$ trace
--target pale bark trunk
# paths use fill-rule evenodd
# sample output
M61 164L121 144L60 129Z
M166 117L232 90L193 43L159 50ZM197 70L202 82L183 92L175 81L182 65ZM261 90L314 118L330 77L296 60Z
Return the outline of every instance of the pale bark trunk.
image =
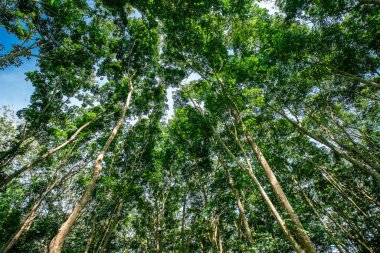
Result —
M357 211L361 213L364 217L369 218L369 215L361 209L357 203L349 196L346 193L341 187L334 182L332 178L329 178L326 174L322 172L323 177L330 183L333 187L334 188L346 199L354 206Z
M34 44L19 51L16 51L12 53L10 53L6 55L2 58L0 60L0 66L13 58L15 58L23 56L31 55L30 49L31 50L37 48L37 46L35 42ZM36 55L34 55L32 56L38 57L40 57Z
M355 81L362 83L374 88L379 89L380 89L380 84L376 82L362 78L347 72L336 69L330 68L331 67L326 67L330 72L330 73L348 78ZM380 3L379 0L359 0L360 3L364 4L378 4Z
M229 155L243 170L247 170L250 176L251 177L258 188L260 193L271 212L275 217L277 221L284 233L287 238L297 253L305 253L305 252L296 241L292 235L285 222L281 217L281 216L275 207L259 181L258 180L254 174L253 170L250 163L248 159L245 154L245 159L247 166L247 168L242 164L240 162L233 154L231 151L216 133L215 129L213 129L214 135L215 137ZM242 146L239 145L243 152Z
M0 184L0 188L4 187L7 184L12 180L27 170L31 169L31 168L39 162L45 159L51 155L57 152L75 140L79 133L88 126L99 118L98 116L90 121L83 125L66 141L60 145L48 151L42 155L38 157L31 162L24 166L5 178Z
M236 199L240 215L244 228L245 232L245 236L247 240L249 245L251 245L253 242L251 229L250 229L245 213L245 209L243 204L241 201L239 192L235 187L233 179L230 173L226 167L226 170L228 178L228 182L234 194L235 198Z
M94 221L93 224L90 234L90 237L87 242L86 245L84 253L88 253L90 250L92 244L95 238L95 232L96 234L95 229L96 221Z
M375 251L367 245L365 241L361 240L360 236L359 236L356 234L354 234L354 235L347 230L347 229L342 226L341 222L337 221L331 216L329 211L325 210L325 208L321 204L314 200L315 204L317 204L322 210L329 219L344 233L355 242L359 244L361 246L366 250L371 253L375 253Z
M81 198L66 221L62 224L60 229L56 236L52 240L49 247L50 253L60 253L65 239L68 233L69 233L79 214L89 201L91 192L95 187L96 182L100 176L102 170L103 164L103 159L107 152L109 147L115 138L124 121L130 102L133 91L133 83L130 78L130 90L127 97L126 101L122 109L122 114L119 120L113 130L107 141L97 158L95 164L93 172L93 176Z
M319 213L316 209L307 195L304 191L300 183L292 176L292 178L299 190L300 190L302 197L307 205L311 208L314 213L324 228L327 233L329 234L330 238L334 241L335 245L340 253L349 252L349 249L342 243L338 242L338 241L335 237L333 232L327 225L323 220L322 216ZM342 249L343 247L344 251Z
M262 167L271 186L274 192L282 207L286 210L289 215L289 217L296 228L294 232L300 243L305 250L309 253L317 253L314 245L305 231L298 217L290 203L277 179L260 148L255 141L248 131L241 118L239 113L236 108L232 108L231 111L232 115L237 123L241 125L247 141Z
M181 248L182 252L186 252L185 249L186 245L185 238L185 226L186 212L187 194L186 192L184 198L183 202L182 211L181 229Z
M380 4L380 0L358 0L360 4Z
M260 193L271 212L275 217L277 221L284 233L286 237L289 241L297 253L306 253L297 242L294 238L287 226L285 222L281 217L281 216L266 193L260 182L259 182L254 173L252 167L244 150L240 142L236 137L236 140L241 150L244 154L245 161L247 165L247 167L244 166L228 147L221 139L217 133L214 127L210 125L211 129L212 129L213 135L227 153L237 164L240 167L245 171L247 170L250 176L253 180L257 187ZM190 98L194 106L203 117L205 117L202 111L196 103Z
M369 201L370 202L379 207L380 207L380 203L378 203L374 197L368 195L368 193L367 193L362 190L357 188L357 186L351 184L348 186L349 188L341 182L339 182L340 180L336 178L332 175L325 169L321 168L321 172L324 177L329 177L332 182L329 182L336 188L338 188L345 193L346 197L349 194L353 196L362 203L365 204ZM363 196L358 196L360 195L357 193L359 193ZM363 197L365 198L367 199L363 199ZM367 216L369 216L368 213Z
M123 202L121 201L120 200L116 207L114 212L116 216L110 222L106 232L99 246L98 253L106 252L107 246L109 242L110 238L112 234L115 230L121 218L120 215L121 209L123 205Z
M343 143L337 138L335 136L332 132L317 119L315 117L311 116L312 119L319 125L322 130L328 137L331 141L337 145L341 150L347 152L349 156L350 155L357 158L354 159L361 159L364 163L378 171L380 170L380 166L375 162L367 156L361 152L361 151L354 147L352 147Z
M286 114L275 109L271 106L269 105L267 106L275 112L279 114L293 125L301 132L316 141L326 146L341 156L346 160L359 168L365 172L373 176L376 180L380 182L380 173L375 170L366 164L356 159L349 155L339 148L333 145L329 142L322 136L317 136L313 134L307 130L301 125L288 117Z
M37 215L37 211L45 197L53 190L58 183L60 181L56 180L52 185L48 187L38 200L35 202L27 216L25 218L21 227L11 238L2 252L5 253L9 252L17 242L21 236L22 235L27 231L28 231Z
M37 215L37 212L42 202L50 193L53 189L54 189L69 177L73 176L76 172L69 172L60 179L55 180L47 187L45 191L40 197L33 205L28 214L25 218L20 228L10 239L5 247L2 252L5 253L10 251L24 233L28 231ZM67 155L65 160L60 164L56 170L57 171L64 165L70 155L70 151L68 155ZM78 170L78 172L84 168L87 164L86 162L83 167Z
M219 224L219 216L217 216L216 224L217 228L218 239L219 253L223 253L223 242L220 229Z

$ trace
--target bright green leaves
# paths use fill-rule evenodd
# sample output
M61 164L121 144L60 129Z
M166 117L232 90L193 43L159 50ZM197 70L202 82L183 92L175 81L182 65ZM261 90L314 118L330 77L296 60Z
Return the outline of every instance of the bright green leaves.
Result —
M265 103L263 95L263 90L259 88L249 88L251 89L246 89L243 91L243 95L248 99L249 103L249 107L262 107L264 104Z

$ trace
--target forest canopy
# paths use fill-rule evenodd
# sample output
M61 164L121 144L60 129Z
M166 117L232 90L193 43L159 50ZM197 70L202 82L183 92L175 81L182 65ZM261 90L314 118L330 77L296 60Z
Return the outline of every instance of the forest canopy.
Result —
M380 252L380 0L288 0L264 1L234 0L2 0L0 4L0 27L18 40L9 48L4 38L0 38L0 71L23 66L29 59L36 59L36 70L24 73L34 89L29 105L16 113L3 107L0 119L0 252L220 252L305 252Z

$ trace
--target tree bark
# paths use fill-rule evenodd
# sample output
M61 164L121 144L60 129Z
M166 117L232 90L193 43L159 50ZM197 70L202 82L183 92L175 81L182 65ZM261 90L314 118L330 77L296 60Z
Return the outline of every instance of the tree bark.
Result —
M313 134L304 128L301 124L296 122L288 117L286 114L275 109L272 106L268 105L268 107L291 123L294 126L302 133L306 135L316 141L326 146L352 164L356 166L364 172L371 175L376 180L380 183L380 173L375 170L371 167L364 163L354 158L339 148L333 145L329 142L322 136L318 136Z
M18 231L12 236L4 248L2 252L5 253L9 252L17 242L22 235L26 232L28 231L37 215L37 212L40 206L43 201L50 193L53 189L54 189L69 177L73 176L75 174L84 168L87 164L87 162L85 162L85 163L78 171L74 172L70 172L65 175L61 178L60 179L56 178L46 189L42 194L38 200L34 203L28 214L24 219L22 225ZM60 164L56 170L57 171L64 165L70 155L71 154L68 154L65 159L65 161Z
M79 128L77 130L69 139L60 145L52 149L41 155L35 159L31 162L24 166L5 178L0 184L0 188L4 187L7 184L12 180L27 170L31 169L34 166L39 162L45 159L51 155L57 152L68 145L69 144L74 141L81 131L94 122L101 117L96 117L83 125Z
M106 143L97 157L93 171L93 176L81 198L74 208L72 212L66 221L62 224L60 229L56 236L52 240L49 247L49 253L60 253L64 242L74 223L79 214L89 201L91 192L95 187L96 182L100 176L103 166L103 159L107 152L109 147L114 140L119 130L123 124L130 102L133 91L133 82L130 78L130 90L124 105L122 109L122 114L119 120L110 135Z
M241 201L239 192L235 187L233 179L230 173L226 167L224 165L227 175L228 179L228 183L234 194L235 198L236 199L240 215L244 228L245 233L244 233L249 245L251 245L253 242L251 229L250 229L245 213L245 209L243 204Z
M244 155L244 157L247 167L242 164L239 160L222 140L217 133L214 127L210 124L214 138L221 144L223 148L230 157L235 161L237 165L245 171L248 171L248 173L253 180L257 187L266 204L272 213L275 217L277 221L284 233L286 237L293 247L297 253L307 253L298 243L293 236L291 232L282 218L280 214L270 199L265 190L260 183L254 173L251 165L243 147L238 139L236 137L236 141ZM190 99L201 116L205 117L202 111L190 97Z
M380 0L358 0L360 4L380 4Z
M181 228L181 248L182 252L187 252L185 251L186 243L185 234L185 230L186 212L187 194L188 193L185 193L183 201L182 210Z
M371 253L375 253L375 251L368 246L365 242L360 239L360 236L351 234L347 229L343 227L341 223L337 221L331 216L329 211L325 210L325 209L320 202L319 204L317 201L314 201L316 205L318 205L323 211L328 218L344 233L355 242L359 245L363 247L366 251Z
M114 212L116 216L111 220L106 232L100 244L97 252L101 253L106 252L107 246L109 243L109 242L111 235L116 228L121 218L120 215L121 209L123 205L123 201L121 200L120 200L117 205L114 211Z
M323 218L316 209L307 195L303 189L300 183L292 176L292 178L300 192L301 192L301 195L304 201L312 210L318 219L325 230L329 235L332 240L334 241L335 245L340 253L349 252L349 249L344 244L339 242L335 237L333 232L332 231L323 220ZM345 250L344 252L342 249L342 248Z
M215 129L213 129L214 135L218 141L223 147L224 149L235 162L245 171L247 170L250 176L251 177L258 188L260 193L271 212L275 217L277 221L284 233L287 238L297 253L306 253L296 241L292 235L285 222L281 217L281 216L271 201L269 197L266 193L260 182L259 182L254 173L250 163L246 156L245 155L245 159L247 166L247 168L242 164L240 162L233 154L231 151L220 138L220 137L216 135Z
M376 82L362 78L347 72L326 66L325 68L331 73L336 75L348 78L354 81L356 81L367 85L376 89L380 89L380 84ZM379 4L380 2L379 0L360 0L358 1L362 4Z
M231 113L233 117L238 124L242 126L245 137L252 150L256 156L259 162L264 170L266 176L275 194L281 205L287 212L292 222L295 226L294 233L300 242L303 248L309 253L317 253L314 245L307 234L305 232L304 228L283 190L260 148L255 141L251 135L248 131L244 123L241 118L240 114L236 107L231 107Z
M36 42L30 46L26 47L23 49L19 51L15 51L6 55L0 59L0 68L1 70L1 65L14 58L18 58L16 57L31 55L30 49L31 50L37 48ZM32 56L38 57L40 57L36 55L34 55Z

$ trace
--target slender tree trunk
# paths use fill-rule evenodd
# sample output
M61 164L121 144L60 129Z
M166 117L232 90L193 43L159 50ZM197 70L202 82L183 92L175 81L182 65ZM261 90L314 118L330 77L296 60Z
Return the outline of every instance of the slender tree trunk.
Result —
M333 240L335 245L340 253L349 252L349 249L344 244L339 242L335 237L333 231L331 231L331 230L323 220L323 218L316 209L309 198L308 197L300 183L292 176L292 178L297 187L301 193L301 195L304 201L312 210L318 219L325 230L329 235L332 240ZM342 249L343 247L344 251Z
M256 177L244 149L239 141L236 137L236 141L244 155L245 160L247 167L242 164L239 160L222 140L217 133L214 127L210 125L213 135L217 141L221 144L223 148L226 152L236 163L240 167L245 171L249 171L248 172L251 178L252 178L265 202L271 212L275 217L277 221L284 233L286 237L289 241L297 253L306 253L304 249L300 246L294 238L291 232L287 226L284 220L282 219L280 214L275 207L264 189L261 184ZM190 98L193 104L200 114L205 118L204 114L197 104Z
M281 205L287 212L292 222L295 226L294 232L300 243L305 250L309 253L317 253L314 245L307 234L306 235L305 230L293 208L290 203L277 179L260 148L255 141L248 131L241 118L238 110L234 107L231 108L231 113L237 123L242 126L245 137L252 150L256 156L264 171L269 182L275 194Z
M319 126L332 142L336 144L341 150L346 152L350 155L359 159L360 159L369 166L379 171L380 170L380 166L370 158L361 152L361 151L354 147L347 145L343 143L325 126L319 120L312 116L311 117Z
M30 49L31 50L37 48L36 42L30 46L23 49L19 51L15 51L6 55L0 59L0 66L10 60L17 57L31 55ZM35 56L37 57L37 55L32 55Z
M380 84L376 82L362 78L347 72L340 70L334 68L326 67L330 72L330 73L344 77L351 79L351 80L359 82L367 85L371 87L376 89L380 89ZM360 0L358 1L362 4L379 4L380 2L379 0Z
M345 192L346 196L348 196L348 194L355 196L355 198L361 202L361 203L366 204L368 201L379 207L380 207L380 203L378 203L374 197L370 196L365 192L360 189L358 189L356 185L349 184L349 186L345 185L332 175L325 169L321 167L321 172L326 179L326 177L330 178L331 182L329 183L334 184L333 186L340 189L341 191ZM360 196L356 193L361 193L362 196ZM363 197L367 198L365 199L361 198ZM347 186L348 187L350 188L348 190Z
M24 166L5 178L0 184L0 188L4 187L7 184L12 180L27 170L31 169L31 168L39 162L45 159L51 155L57 152L68 145L69 144L74 141L81 131L95 121L101 117L97 117L83 125L66 141L60 145L52 149L41 155L35 159L31 162Z
M99 248L97 252L101 253L106 252L107 246L109 243L110 238L112 234L115 230L121 218L120 215L121 209L123 205L123 201L119 201L114 211L114 212L116 216L111 220L106 232L99 246Z
M183 200L182 211L181 228L181 252L186 252L185 248L186 246L185 230L186 212L186 210L187 194L186 192Z
M130 102L133 91L133 82L130 78L130 90L124 105L122 109L122 113L120 118L113 130L106 143L101 151L98 156L96 160L93 172L93 176L86 188L81 198L66 221L62 224L60 229L56 236L52 240L49 248L51 253L60 253L65 239L70 230L82 209L86 206L90 198L90 194L95 187L96 182L100 176L103 166L103 159L107 152L109 147L114 140L119 130L123 124Z
M345 191L338 185L332 180L334 179L329 178L326 174L322 172L322 176L326 179L326 181L330 183L337 192L338 192L354 206L356 210L364 216L364 217L369 218L369 215L362 210L351 197L347 195Z
M369 247L366 243L366 242L361 240L360 236L359 236L355 234L354 235L347 230L347 229L342 226L341 222L337 221L331 216L329 211L325 210L325 209L320 202L319 204L318 202L314 200L314 203L320 207L323 211L326 216L345 234L355 242L359 245L363 247L366 251L371 253L375 253L375 251Z
M360 4L380 4L380 0L358 0Z
M5 253L9 252L17 242L21 236L22 235L27 231L28 231L37 215L37 211L45 197L54 189L57 184L58 184L59 180L56 180L50 185L40 197L33 205L30 211L26 217L25 218L21 227L11 238L2 252Z
M245 213L245 209L243 204L241 201L239 192L235 187L233 179L230 173L227 168L223 165L225 167L228 179L228 183L234 194L235 198L236 199L240 215L244 228L245 236L247 240L249 245L251 245L253 242L251 229L250 229Z
M92 244L95 238L95 233L96 233L95 229L96 221L94 220L91 231L90 232L90 237L87 242L86 245L84 253L88 253L90 250Z
M215 223L216 221L216 231L218 239L218 241L219 253L223 253L223 240L221 234L220 227L220 223L219 216L217 215L216 219Z
M345 152L339 148L333 145L329 142L322 136L318 135L318 136L313 134L304 128L300 123L296 122L288 117L285 113L279 111L272 107L273 106L267 105L271 109L275 112L279 114L288 121L294 126L302 133L306 135L316 141L326 146L341 156L346 160L356 166L363 171L368 174L373 175L374 179L380 182L380 173L376 171L376 170L364 163L360 161L359 161Z
M56 178L46 189L45 191L40 197L33 205L28 214L23 221L22 225L18 231L12 236L4 248L2 252L5 253L9 252L17 242L22 235L26 232L28 231L37 215L37 212L40 206L43 201L50 193L50 192L63 182L69 177L73 176L76 173L83 169L87 164L87 161L78 171L74 172L70 172L65 175L61 178L60 179ZM57 167L56 171L58 171L65 163L70 155L71 152L69 152L64 161Z

